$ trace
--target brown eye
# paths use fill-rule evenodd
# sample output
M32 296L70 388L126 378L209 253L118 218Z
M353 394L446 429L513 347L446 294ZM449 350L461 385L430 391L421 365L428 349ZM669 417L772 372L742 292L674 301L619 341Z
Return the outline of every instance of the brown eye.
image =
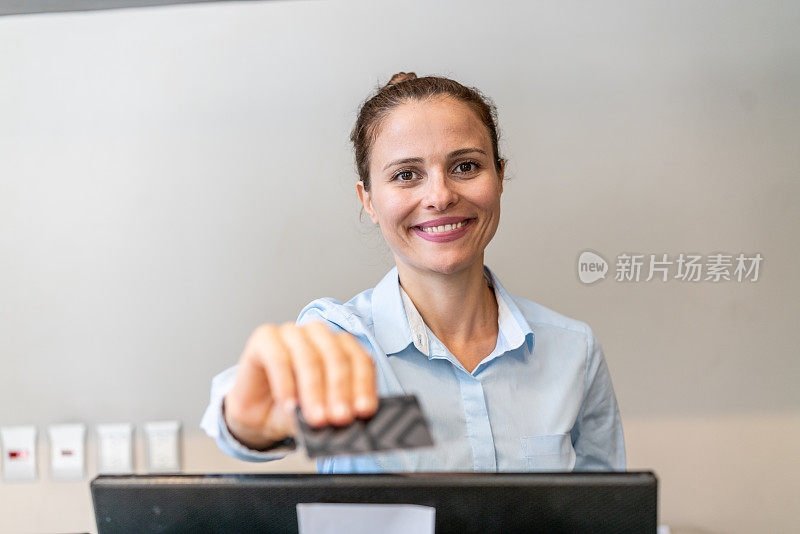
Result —
M394 175L393 179L399 179L399 181L410 181L410 180L413 176L413 171L401 171Z
M466 174L475 171L478 167L478 163L470 161L468 162L463 162L458 165L456 170L457 172Z

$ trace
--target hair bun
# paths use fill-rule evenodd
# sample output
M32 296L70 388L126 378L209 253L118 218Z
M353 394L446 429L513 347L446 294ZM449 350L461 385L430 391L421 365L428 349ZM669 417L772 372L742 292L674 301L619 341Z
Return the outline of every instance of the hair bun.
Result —
M385 87L396 85L402 82L413 79L418 78L414 72L405 73L407 72L399 72L394 74L390 80Z

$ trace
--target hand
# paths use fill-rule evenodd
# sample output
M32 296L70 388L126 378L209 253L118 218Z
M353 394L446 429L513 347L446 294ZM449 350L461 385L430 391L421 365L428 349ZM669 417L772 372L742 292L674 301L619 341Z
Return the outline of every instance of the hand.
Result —
M334 334L322 321L314 321L302 326L292 323L260 325L251 335L240 358L235 383L224 399L225 421L233 436L248 447L258 450L295 435L297 431L294 414L295 406L300 406L304 417L311 426L347 425L357 417L367 418L373 415L378 405L374 365L370 356L353 335L345 331Z

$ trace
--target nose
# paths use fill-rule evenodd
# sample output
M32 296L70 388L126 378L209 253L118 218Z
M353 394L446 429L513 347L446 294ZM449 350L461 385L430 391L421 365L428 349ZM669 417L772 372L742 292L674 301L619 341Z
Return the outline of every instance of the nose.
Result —
M427 207L440 211L444 211L458 200L458 192L454 189L454 185L449 179L446 172L440 169L430 173L429 174L425 191L425 203Z

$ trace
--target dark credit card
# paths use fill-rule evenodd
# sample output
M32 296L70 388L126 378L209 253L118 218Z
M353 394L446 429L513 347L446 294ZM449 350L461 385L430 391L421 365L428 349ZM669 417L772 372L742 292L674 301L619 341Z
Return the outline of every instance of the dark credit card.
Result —
M299 438L305 447L309 458L347 454L361 454L396 449L407 449L434 445L428 423L423 414L416 397L412 395L380 398L377 412L369 419L357 419L349 425L342 427L328 426L320 428L313 428L306 422L299 407L297 409L297 421L300 434Z

